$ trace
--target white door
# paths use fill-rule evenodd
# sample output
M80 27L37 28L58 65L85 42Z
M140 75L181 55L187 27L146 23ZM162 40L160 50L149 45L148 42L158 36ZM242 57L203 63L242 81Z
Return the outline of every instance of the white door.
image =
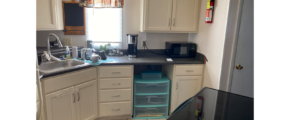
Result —
M145 19L145 32L148 31L170 31L171 20L172 6L172 0L145 0L145 11L144 9Z
M46 102L47 116L47 120L76 120L75 109L76 96L73 89L75 87L69 87L71 88L64 89L61 91L59 91L52 93L46 95Z
M172 18L171 31L190 32L197 32L198 25L199 11L199 0L173 0L173 9Z
M175 104L175 108L172 110L174 110L182 103L189 98L194 96L195 94L201 90L202 80L202 76L176 76L176 95L175 100L176 98Z
M253 35L253 23L254 18L253 17L253 0L244 0L243 3L242 11L241 16L241 21L239 30L238 35L236 52L235 61L235 68L233 71L233 77L231 83L230 92L250 97L254 97L253 92L254 87L253 82L253 73L254 75L253 67L253 44L254 40ZM236 65L240 65L244 68L242 69L238 69L237 70Z
M86 82L86 83L75 86L76 102L76 110L77 120L92 120L96 118L97 116L97 102L96 97L97 93L96 80L92 80L94 81Z

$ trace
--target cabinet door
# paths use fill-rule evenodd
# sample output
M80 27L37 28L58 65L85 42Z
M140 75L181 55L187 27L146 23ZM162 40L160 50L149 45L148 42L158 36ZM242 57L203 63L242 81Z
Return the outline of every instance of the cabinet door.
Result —
M167 32L165 31L170 31L172 5L172 0L145 0L144 13L142 14L146 15L144 17L144 24L145 32L157 32L161 31Z
M202 76L176 76L175 82L176 88L175 87L176 91L175 98L176 99L174 107L173 111L175 109L182 103L189 98L194 96L201 88L202 82ZM172 89L174 89L173 87Z
M62 9L61 5L62 1L60 0L37 0L37 30L61 30L63 29L63 25L62 12L61 13Z
M96 97L97 93L96 80L92 80L94 81L86 82L86 83L75 86L76 100L76 110L77 120L91 120L96 118L97 116L97 102Z
M174 32L197 32L198 28L199 12L199 0L173 0L173 7L171 31Z
M75 109L76 96L73 89L75 87L71 87L66 89L49 94L46 95L46 104L47 116L47 120L76 120Z

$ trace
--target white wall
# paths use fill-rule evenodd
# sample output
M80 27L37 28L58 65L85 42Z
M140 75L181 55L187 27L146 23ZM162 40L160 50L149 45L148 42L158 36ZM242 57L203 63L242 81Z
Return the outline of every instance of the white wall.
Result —
M220 76L223 52L225 37L227 18L228 9L229 5L229 0L216 0L215 3L213 15L213 23L205 23L206 12L207 0L201 0L201 9L199 25L199 32L197 33L191 33L188 37L189 41L193 42L198 44L198 52L202 53L207 57L208 61L205 66L203 87L204 86L210 87L212 88L219 89Z
M126 49L126 34L139 34L139 42L138 49L142 49L140 43L141 45L141 40L146 40L147 45L149 49L164 49L165 47L165 41L187 41L188 39L188 34L186 33L143 33L139 32L140 28L140 0L125 0L125 4L123 10L123 49ZM81 46L86 47L86 36L84 35L66 35L61 31L37 31L37 46L41 46L45 47L46 43L47 35L52 32L53 33L57 34L61 40L65 37L71 37L72 39L72 45L75 46Z

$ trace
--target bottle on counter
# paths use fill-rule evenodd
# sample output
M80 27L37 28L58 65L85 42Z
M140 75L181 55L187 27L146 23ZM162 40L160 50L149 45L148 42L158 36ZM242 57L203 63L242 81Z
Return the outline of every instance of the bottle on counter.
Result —
M70 51L68 46L66 46L66 59L70 59Z
M109 7L117 7L115 5L115 1L117 0L111 0L111 6Z
M78 53L77 46L72 46L72 58L78 58Z

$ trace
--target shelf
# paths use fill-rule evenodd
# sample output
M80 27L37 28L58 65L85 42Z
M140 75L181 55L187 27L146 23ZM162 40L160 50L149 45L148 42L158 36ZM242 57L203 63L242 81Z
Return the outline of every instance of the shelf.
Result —
M133 95L166 95L170 93L168 93L136 93Z
M159 117L134 117L134 119L156 119L167 118L169 116L163 116Z
M134 105L134 107L167 107L169 105Z
M137 83L166 83L171 81L166 77L167 76L162 75L161 79L142 79L140 75L134 75L134 82Z

